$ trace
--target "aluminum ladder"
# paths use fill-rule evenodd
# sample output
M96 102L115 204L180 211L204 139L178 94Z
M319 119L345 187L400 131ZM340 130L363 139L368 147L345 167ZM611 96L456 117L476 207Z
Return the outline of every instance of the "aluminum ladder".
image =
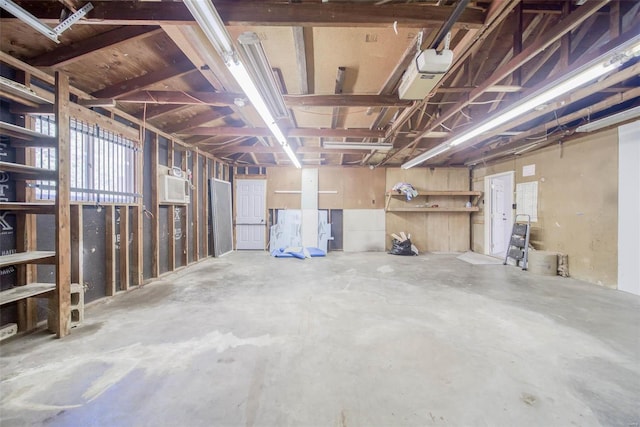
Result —
M517 266L521 266L522 270L527 270L528 264L528 250L529 246L531 222L530 215L522 214L517 214L515 218L503 265L507 265L508 258L511 258L515 260ZM526 223L524 220L518 221L518 217L526 217Z

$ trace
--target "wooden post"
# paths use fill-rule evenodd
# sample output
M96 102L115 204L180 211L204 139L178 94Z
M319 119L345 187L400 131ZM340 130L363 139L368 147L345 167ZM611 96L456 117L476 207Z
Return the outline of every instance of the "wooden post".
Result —
M182 252L180 256L182 266L188 265L188 252L190 248L189 233L188 227L190 226L188 219L188 211L191 207L193 200L191 200L189 205L185 205L184 208L183 214L180 219L180 227L182 231L181 237L183 242L182 248ZM188 163L187 152L185 150L182 157L181 168L184 172L188 167Z
M198 153L194 152L193 170L192 181L194 188L192 192L193 196L193 200L191 200L191 208L193 221L193 225L189 225L193 228L193 243L192 248L194 261L198 261L200 257L200 249L199 228L200 226L199 203L201 184L201 178L200 157Z
M53 326L56 335L60 338L66 336L70 330L70 310L71 298L70 291L71 277L70 242L71 238L70 230L70 119L68 110L69 106L69 77L56 70L55 75L55 115L57 126L57 186L56 191L55 214L57 228L56 233L56 291L50 301L50 313L53 317L54 322L50 322L49 327Z
M105 212L105 225L106 223L105 232L105 261L106 265L105 286L105 292L107 296L112 296L116 294L116 284L115 263L116 259L115 250L115 209L113 205L107 205Z
M126 205L120 207L120 227L119 231L120 239L119 244L120 252L119 262L120 290L128 290L130 282L130 260L129 253L130 255L129 246L129 209Z
M139 286L143 284L143 276L144 272L143 259L144 243L143 245L144 223L144 211L142 198L137 199L137 205L132 207L133 211L133 220L132 225L133 239L132 243L133 259L133 275L132 286ZM144 157L141 151L136 153L136 193L143 194L143 177ZM143 132L142 147L144 147L144 140L145 136Z
M168 211L167 219L168 241L168 252L169 256L168 263L168 271L175 271L175 206L170 204ZM168 140L168 164L170 168L174 166L174 145L172 140Z
M83 210L82 205L73 205L70 207L71 229L71 247L72 253L76 255L72 259L71 272L71 282L83 285L84 281L83 276Z
M152 224L151 236L152 254L151 260L152 268L152 277L159 277L159 214L158 191L158 163L159 159L158 154L158 135L154 133L151 145L151 210L152 216L151 220Z
M203 224L201 224L202 230L202 246L203 252L205 257L208 257L209 238L208 233L209 207L208 198L209 192L208 194L209 168L209 160L206 156L203 160L204 166L202 173L202 188L201 188L203 196L202 201L203 199Z

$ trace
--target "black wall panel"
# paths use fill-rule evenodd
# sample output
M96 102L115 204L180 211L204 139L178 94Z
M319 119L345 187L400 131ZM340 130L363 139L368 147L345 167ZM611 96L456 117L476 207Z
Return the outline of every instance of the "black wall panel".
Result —
M145 139L143 157L143 206L149 211L151 211L152 196L151 191L152 186L151 165L152 136L150 132L145 132ZM152 238L152 219L150 215L144 214L143 219L143 277L146 279L153 277L152 264L153 245Z
M105 209L86 205L83 209L83 220L84 224L83 245L84 249L83 258L83 269L84 281L86 286L85 301L89 302L97 299L106 296L106 248L105 244L106 236L106 222Z

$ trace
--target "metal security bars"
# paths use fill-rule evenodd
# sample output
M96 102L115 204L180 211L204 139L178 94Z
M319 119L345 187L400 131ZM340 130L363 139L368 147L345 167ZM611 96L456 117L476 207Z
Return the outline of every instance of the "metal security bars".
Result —
M137 158L141 154L133 141L95 125L91 125L72 118L70 122L70 137L71 199L77 201L101 203L135 203L136 197L141 197L136 192L136 178ZM56 162L56 148L36 148L36 166L47 169L54 169ZM51 116L35 116L34 125L36 131L52 136L56 134L56 124ZM56 194L55 183L51 181L37 181L35 185L37 199L54 199Z

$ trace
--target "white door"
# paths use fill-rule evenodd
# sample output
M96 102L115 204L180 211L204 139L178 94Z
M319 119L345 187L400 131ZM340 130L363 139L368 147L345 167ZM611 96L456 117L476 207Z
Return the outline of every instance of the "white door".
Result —
M247 249L265 250L266 204L266 180L240 179L236 181L236 249L240 250Z
M485 200L485 211L488 216L485 220L489 227L484 229L488 238L489 239L485 239L486 248L484 249L486 254L497 257L504 257L507 249L513 223L513 212L512 208L513 200L513 172L509 173L494 175L485 178L486 195Z

